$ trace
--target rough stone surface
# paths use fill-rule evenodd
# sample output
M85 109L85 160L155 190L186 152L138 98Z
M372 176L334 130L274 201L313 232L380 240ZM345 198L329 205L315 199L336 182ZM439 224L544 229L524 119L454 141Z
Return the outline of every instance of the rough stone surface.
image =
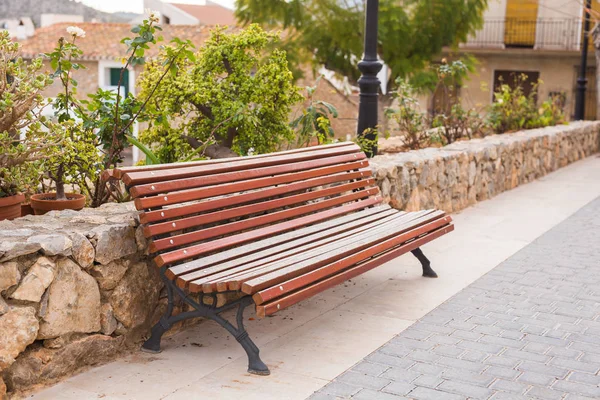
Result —
M395 208L411 211L422 209L436 208L451 212L459 211L475 203L492 197L502 192L532 181L568 164L600 151L600 122L576 122L569 124L491 136L481 139L457 142L443 148L430 148L402 153L377 156L369 160L383 198Z
M6 368L13 363L15 358L30 344L35 341L39 328L39 324L35 314L36 313L34 307L14 307L0 317L0 371Z
M598 289L600 285L599 255L600 251L600 197L501 264L411 326L319 391L311 399L334 398L341 388L353 398L377 399L381 398L442 399L549 399L600 399L600 297Z
M129 329L134 328L144 321L146 321L151 314L157 302L162 283L155 271L150 271L151 266L144 263L136 263L129 267L125 275L113 292L110 298L110 302L116 319Z
M103 225L94 230L97 236L97 240L95 260L101 264L107 264L114 260L130 256L138 252L135 237L135 229L131 226L125 226L119 225L117 226Z
M29 270L17 288L10 297L17 300L36 302L40 302L41 298L45 291L52 282L55 274L55 263L46 257L41 257L36 262Z
M0 316L3 315L9 311L9 307L8 305L2 296L0 296Z
M37 339L45 339L52 338L69 333L78 332L88 333L100 331L100 294L98 285L94 278L82 271L78 265L69 259L62 258L57 264L57 276L49 288L49 296L47 309L41 323Z
M63 256L67 256L71 255L72 243L71 239L65 235L57 234L48 234L44 235L37 235L29 237L27 241L31 243L40 243L42 253L48 256L55 256L59 255Z
M57 350L40 347L26 351L6 372L4 377L9 391L24 390L41 381L46 382L52 382L64 376L72 374L87 365L93 365L106 362L114 358L116 353L123 347L124 337L114 338L103 335L91 335L71 343Z
M77 232L71 233L71 238L73 245L72 250L72 254L73 258L83 269L87 269L92 266L95 258L95 250L93 246L90 242L85 236Z
M129 260L117 259L105 265L100 264L98 265L94 265L90 270L90 274L97 280L101 290L111 290L115 288L128 269L130 262Z
M19 283L21 276L18 266L17 262L8 262L0 264L0 292L1 292Z
M101 332L105 335L112 335L117 328L118 322L114 316L114 313L112 307L109 303L104 303L101 308Z

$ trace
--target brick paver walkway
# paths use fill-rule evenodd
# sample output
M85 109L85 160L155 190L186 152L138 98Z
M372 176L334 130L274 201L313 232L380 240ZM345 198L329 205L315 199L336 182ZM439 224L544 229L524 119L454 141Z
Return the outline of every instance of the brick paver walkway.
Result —
M350 398L358 400L383 400L414 399L423 400L502 399L563 399L576 400L600 398L600 259L600 198L595 200L433 311L312 396L311 400Z

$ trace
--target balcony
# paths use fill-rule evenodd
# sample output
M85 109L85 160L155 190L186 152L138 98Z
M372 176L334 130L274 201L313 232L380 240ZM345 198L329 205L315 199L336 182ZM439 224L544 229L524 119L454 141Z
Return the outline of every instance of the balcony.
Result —
M582 28L581 19L542 19L532 20L510 19L485 20L483 28L475 33L466 43L461 44L460 48L477 49L491 49L526 48L540 50L579 51L582 37L581 32Z

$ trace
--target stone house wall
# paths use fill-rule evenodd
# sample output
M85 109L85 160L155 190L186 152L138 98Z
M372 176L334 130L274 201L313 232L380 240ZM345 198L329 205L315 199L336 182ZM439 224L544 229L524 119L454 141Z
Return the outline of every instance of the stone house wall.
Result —
M12 221L0 221L0 396L30 389L33 385L50 383L72 374L83 367L112 361L121 353L137 348L166 308L166 295L155 266L149 260L145 241L132 203L117 204L111 203L98 208L75 211L52 212L43 216L28 216ZM410 210L437 208L453 212L540 177L600 150L600 122L579 122L572 124L494 136L453 144L444 148L422 150L373 158L370 162L385 201L400 209ZM222 297L217 299L221 305L229 299ZM180 324L171 334L182 328Z

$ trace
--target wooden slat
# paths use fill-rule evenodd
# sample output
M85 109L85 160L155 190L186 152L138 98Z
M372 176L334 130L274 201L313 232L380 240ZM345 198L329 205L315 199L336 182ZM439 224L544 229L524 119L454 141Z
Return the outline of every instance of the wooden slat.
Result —
M374 187L374 179L356 180L356 181L323 189L305 192L300 194L288 196L227 209L204 214L146 226L144 229L144 234L146 238L164 234L216 222L225 221L238 217L247 216L261 212L275 210L284 207L343 193L369 187ZM282 193L286 192L284 187Z
M311 250L353 235L359 234L382 223L399 218L404 213L390 210L386 213L378 214L382 219L375 218L359 220L336 229L315 234L301 239L285 243L270 249L224 263L219 264L218 268L212 268L202 269L179 277L176 282L180 287L185 288L190 284L190 291L209 293L217 290L221 292L228 290L226 278L232 278L249 270L291 257L297 254L305 253Z
M256 279L285 270L297 268L313 269L344 256L349 247L356 251L361 249L361 244L367 241L376 242L394 234L394 226L398 225L399 232L410 228L412 219L418 217L406 213L396 219L388 221L383 221L378 225L369 227L369 229L363 230L357 234L353 233L336 241L301 253L259 266L250 270L233 274L223 279L217 285L217 292L223 292L233 290L238 292L244 282ZM201 291L207 293L212 292L212 287L203 285Z
M168 193L168 196L155 196L135 199L134 202L136 209L140 210L160 207L213 197L221 195L235 193L254 189L304 180L317 177L322 177L348 171L354 171L365 172L366 170L362 169L365 165L365 161L357 161L307 170L299 172L265 177L257 179L250 179L232 183L219 183L215 185L192 189Z
M279 282L274 286L266 287L266 289L258 291L253 297L254 301L258 305L263 303L288 294L316 282L338 273L345 269L377 255L404 244L408 241L443 227L451 223L451 217L445 217L403 233L390 239L384 241L361 251L355 251L350 255L327 265L291 279ZM248 281L243 288L252 291L255 290Z
M240 157L229 157L231 158L214 159L166 164L161 164L144 166L122 167L104 171L103 175L103 179L113 178L120 179L127 173L141 172L158 171L175 169L223 163L240 160ZM275 155L290 154L305 152L315 151L326 148L349 146L357 146L352 142L341 142L332 144L308 147L284 151L273 153L269 153L252 156L246 156L243 158L250 158L254 159L270 157Z
M268 226L251 231L238 234L209 242L196 245L183 249L161 254L155 258L155 263L160 267L202 255L209 252L236 245L250 241L259 239L282 232L306 226L306 225L349 213L377 204L381 202L381 198L376 196L316 213L297 218L289 221Z
M305 288L293 293L256 307L257 316L261 318L282 310L300 301L313 296L327 289L342 283L366 272L405 253L415 249L453 230L454 226L452 224L438 230L395 249L378 257L348 269L339 274L318 282L311 286Z
M282 246L299 241L310 240L310 238L316 235L321 235L325 236L331 234L347 229L357 222L364 220L370 220L383 213L393 212L394 210L386 204L379 205L323 222L317 223L275 236L259 240L246 244L208 256L202 257L184 264L177 265L167 269L166 274L168 278L172 280L181 275L201 269L205 269L209 270L211 265L219 264L242 257L250 257L254 255L259 255L266 251L276 251Z
M214 237L225 235L244 230L249 229L276 222L340 205L345 203L362 199L378 194L378 188L370 188L314 203L299 206L292 208L238 221L223 224L191 232L156 240L150 242L149 247L150 252L153 253L174 248L183 246L200 241L207 240ZM187 255L186 250L182 250L180 255Z
M273 262L242 274L237 274L227 279L227 289L236 291L240 289L244 282L257 279L264 280L269 276L282 274L294 270L304 268L308 270L317 268L321 265L343 257L345 252L358 250L361 246L366 246L392 236L400 232L410 229L414 226L428 222L433 216L430 211L420 211L413 213L406 213L396 220L385 222L358 235L353 235L333 243L328 246L321 247L277 262Z
M154 183L158 186L163 187L168 182L174 180L232 172L245 172L257 168L282 165L286 164L334 157L346 154L362 154L357 146L344 146L342 147L331 147L309 152L301 152L293 154L281 154L273 153L271 157L258 157L236 158L231 159L226 163L214 163L207 165L157 171L151 171L133 172L123 175L122 179L125 184L129 186Z
M373 230L365 234L360 238L352 240L347 240L336 243L334 248L329 251L285 265L276 265L266 269L259 274L255 272L231 280L228 287L233 290L241 290L245 293L250 294L308 272L350 255L359 253L379 242L387 243L391 240L400 240L397 238L404 238L403 242L409 239L401 233L422 229L429 224L444 216L443 212L436 211L422 216L414 220L403 221L397 229L386 226L381 229Z
M273 184L272 179L266 178L260 178L261 182L247 181L253 186L252 189L262 189L251 192L194 203L172 208L146 212L140 215L140 223L146 224L213 210L263 199L283 194L339 182L371 177L371 169L363 169L356 171L347 171L318 177L296 182L297 179L290 174L289 180L287 185ZM219 190L219 194L226 194L238 192L234 189L224 187L227 186L234 186L239 184L218 185L214 188ZM277 187L272 187L265 189L262 188L273 185Z
M367 167L368 165L363 152L343 155L313 159L305 161L296 162L291 160L284 164L271 166L257 167L247 170L242 171L222 172L207 174L202 174L198 170L194 176L177 179L162 182L138 185L130 188L130 195L134 198L163 194L175 191L229 182L240 181L245 181L254 178L277 175L295 172L327 166L362 160L361 167Z

